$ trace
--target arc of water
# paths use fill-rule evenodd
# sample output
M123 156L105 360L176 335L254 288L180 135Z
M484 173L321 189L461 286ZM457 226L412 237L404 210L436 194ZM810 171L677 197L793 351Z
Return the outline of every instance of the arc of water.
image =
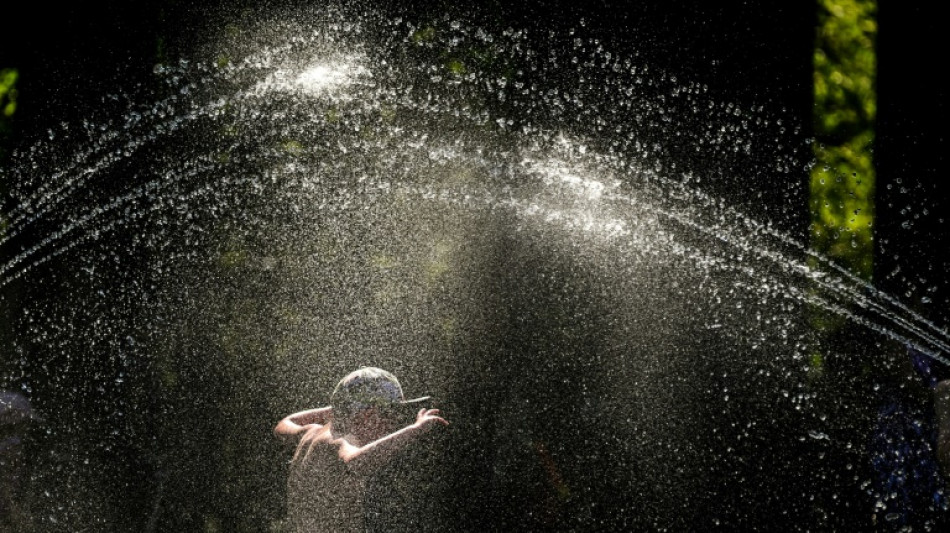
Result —
M748 244L746 239L727 237L733 231L722 225L717 226L718 230L702 225L670 211L651 206L652 209L666 217L741 250L767 259L789 273L806 276L816 285L875 313L885 319L897 324L910 333L946 353L950 352L945 332L907 307L829 259L769 226L760 223L731 207L721 207L726 204L702 192L686 188L682 183L651 173L650 177L665 186L681 192L692 201L698 199L704 208L712 208L718 213L727 215L733 223L737 222L751 230L753 236L763 234L821 261L843 275L850 285L843 280L825 280L806 265L789 260L785 255L768 249L765 244L755 246ZM609 199L630 203L631 199L624 195L610 194ZM862 287L879 300L870 298L858 291L858 287ZM939 360L943 359L932 350L924 349L925 353ZM887 302L905 314L886 308ZM931 332L926 331L919 323L929 327Z
M828 266L841 274L854 284L853 286L844 285L843 288L855 299L864 300L864 296L854 288L859 287L874 296L896 307L900 310L910 315L916 323L924 324L935 333L946 337L948 335L946 331L910 308L905 304L885 292L878 289L865 280L855 275L849 270L839 265L820 253L780 234L769 228L765 228L768 233L788 244L799 248L802 252ZM882 311L887 312L884 307L872 301L871 304L879 307ZM950 347L945 344L941 346L945 352L950 352ZM907 327L917 327L908 322ZM902 317L896 315L896 318L903 321Z
M698 191L686 189L680 182L659 176L652 176L659 182L682 191L692 199L698 199L707 206L712 206L752 230L753 235L766 235L811 257L842 275L843 279L826 281L817 276L807 274L810 280L823 288L850 300L886 319L891 320L918 337L944 351L948 351L947 333L891 296L879 290L823 255L768 226L764 226L734 209L719 207L716 201ZM67 168L57 172L11 214L11 227L0 240L1 245L17 235L26 227L42 218L93 176L155 139L153 135L143 135L108 153L101 159L75 176L67 177L71 171L107 149L118 136L116 132L106 132L92 149L77 156ZM664 210L657 210L665 216L744 251L767 258L787 271L801 275L811 271L806 265L789 261L782 254L755 247L738 238L725 238L726 231L717 231ZM222 104L217 100L210 103L193 105L184 122L177 117L150 127L164 135L178 130L185 122L213 114ZM241 67L220 74L225 80L231 74L254 68L269 68L274 58L298 46L299 42L262 50L259 56L246 58ZM58 239L78 227L74 224L57 232L17 257L0 271L1 276L13 266ZM141 123L141 119L129 114L124 131L131 131ZM230 98L240 100L255 93L245 90L234 93ZM143 114L147 118L158 116L164 104L160 103L150 112ZM95 211L80 219L86 222L100 214ZM927 332L919 324L932 331ZM66 183L59 184L63 177Z
M815 285L876 314L887 321L895 324L912 335L945 353L950 352L950 346L942 337L945 333L933 326L938 337L919 326L914 322L928 322L889 296L883 295L883 303L860 293L855 287L840 280L826 280L811 268L803 263L791 260L786 255L769 249L765 243L752 245L746 239L734 237L728 227L717 226L720 231L703 225L690 218L650 204L638 204L664 217L722 242L745 253L752 254L771 262L787 273L798 276L804 276ZM770 227L760 224L731 207L723 208L724 204L699 191L693 191L670 179L653 175L653 179L666 186L675 186L691 199L699 196L703 206L712 208L729 216L733 223L739 221L756 235L774 238L779 242L809 255L818 254L800 243ZM843 306L832 304L830 300L809 296L811 301L830 311L850 319L859 315L852 312L842 313ZM870 288L869 284L819 254L819 258L859 286ZM874 329L887 332L891 338L900 339L905 343L917 344L880 324L875 324ZM620 194L607 194L604 199L630 204L635 203L631 196ZM950 360L930 348L922 348L923 352L942 363L950 365ZM512 197L499 203L510 205L517 210L525 207ZM901 311L908 313L910 317L888 309L884 303L892 303ZM861 324L870 327L873 323L862 317ZM874 290L871 295L882 295L881 291ZM430 197L437 197L432 191L425 193ZM772 281L780 285L785 285L774 279Z
M68 179L57 187L38 199L22 204L20 208L12 212L10 227L4 236L0 238L0 246L19 235L26 227L41 219L92 177L132 154L146 144L156 140L154 134L134 138L123 146L115 150L92 165L85 168L74 177ZM212 116L214 112L224 107L227 102L223 99L219 99L188 114L188 120L172 119L160 125L160 133L166 135L176 132L187 123L206 116ZM65 171L52 176L56 178L66 175ZM97 155L98 151L90 151L89 156ZM29 210L30 207L40 207L35 211ZM240 92L235 94L235 98L241 98Z
M179 117L174 117L158 124L146 124L150 129L149 133L134 138L122 146L113 150L95 163L79 172L76 177L66 178L70 173L93 157L102 153L108 146L110 142L119 136L119 132L111 131L105 133L94 143L92 148L75 156L69 166L53 174L29 197L8 213L10 224L5 233L0 239L0 246L14 238L31 224L40 219L58 205L97 173L130 156L144 145L157 140L156 132L164 136L174 133L186 124L210 116L230 103L244 100L257 94L254 87L237 91L228 97L219 97L209 103L193 105L183 120ZM217 80L227 80L238 73L243 73L247 70L271 68L275 56L298 47L301 43L290 43L283 46L263 50L259 53L245 58L239 66L222 70L205 83L210 83ZM177 100L177 96L170 96L148 110L128 113L124 117L127 131L142 123L142 117L159 116ZM310 40L321 35L315 31ZM189 83L185 88L198 86ZM58 184L65 178L65 183Z
M836 286L827 284L823 287L846 293L849 299L860 303L865 302L890 318L900 321L909 329L916 330L921 335L928 335L898 314L892 313L881 303L867 298L866 294L861 294L860 289L911 316L914 322L924 325L931 329L933 334L948 337L947 332L892 296L878 289L866 280L856 275L846 268L836 263L828 257L768 225L762 223L730 206L725 208L725 214L730 215L733 222L738 222L757 234L763 233L817 260L824 265L844 276L852 285L840 284ZM668 185L676 187L695 198L699 199L707 206L718 207L715 199L700 191L692 191L676 181L660 177L656 177ZM941 344L941 350L950 351L950 347L945 342ZM800 265L801 269L810 270L806 265ZM931 342L942 343L930 336Z
M538 206L513 197L499 198L488 193L479 193L470 189L451 192L428 187L400 187L400 191L418 195L429 200L436 200L469 207L478 204L491 209L509 208L518 213L524 214L539 213ZM811 304L836 314L897 341L906 344L912 342L909 338L882 324L871 321L828 299L779 283L774 279L766 277L766 281L777 282L772 284L783 288L786 297ZM736 242L710 231L709 229L690 220L650 204L636 203L636 205L681 224L688 226L697 231L713 237L731 246L737 246ZM763 281L753 270L735 266L726 261L716 261L712 258L706 258L705 264L714 265L718 268L735 271L743 275L753 277L758 281ZM950 365L950 359L931 350L925 350L930 357L943 364ZM565 223L565 218L540 216L541 220ZM779 264L784 270L792 273L801 272L792 265ZM689 247L684 247L676 253L687 254L697 252ZM628 203L635 203L629 196L619 196L615 198ZM779 262L775 255L767 251L763 254L772 261ZM756 252L751 246L744 246L743 251ZM694 259L700 259L697 255Z
M86 228L90 222L135 200L169 187L181 180L218 167L217 163L212 162L206 165L194 167L187 172L179 173L174 180L153 180L146 183L121 196L115 198L105 205L96 207L64 227L54 232L41 241L10 260L0 268L0 288L21 277L27 272L72 248L88 239L89 233L84 234L72 241L68 244L22 268L12 275L6 276L15 266L77 230ZM109 223L106 227L111 228L125 220L120 218ZM138 217L142 215L133 211L129 216ZM96 228L101 234L109 231L102 228Z
M743 239L735 239L727 238L723 232L716 232L693 221L665 210L657 209L657 212L678 223L715 238L735 248L767 258L788 272L795 274L807 273L812 271L806 265L795 263L788 263L784 256L765 250L756 249L752 246L744 243ZM878 313L878 315L897 323L910 332L946 353L950 353L950 345L945 341L937 338L923 330L898 314L890 312L881 305L872 305L871 309ZM808 276L810 281L825 289L835 292L850 295L855 293L848 291L844 291L841 285L824 281L818 276ZM945 364L950 365L950 360L941 356L929 349L922 349L924 353ZM612 199L629 202L629 198L616 195ZM829 310L838 313L837 308L825 307ZM847 318L856 315L850 312ZM786 238L790 243L794 243L792 239ZM867 302L863 296L860 301ZM855 297L849 299L855 302ZM916 313L911 313L916 319ZM910 341L904 338L905 343Z
M693 199L699 200L705 207L710 207L731 217L731 220L749 228L755 234L763 233L817 260L845 277L852 285L843 283L835 285L821 280L816 276L811 276L812 281L831 291L845 294L848 299L861 305L865 303L885 318L898 322L906 329L938 347L945 353L950 353L950 339L947 332L883 291L878 290L870 283L825 256L771 227L761 223L732 207L720 207L726 204L703 192L690 189L680 182L653 174L652 178L667 186L676 188ZM864 289L870 295L895 307L900 311L910 316L913 322L900 314L890 311L883 303L869 298L858 289ZM797 265L802 271L811 272L810 268L804 265ZM927 334L918 324L922 324L932 331ZM772 260L778 263L783 256L779 254ZM933 355L931 350L923 349L929 355ZM933 335L937 335L948 340L941 340Z
M209 159L207 165L192 168L187 172L177 173L175 180L153 180L136 188L132 191L114 199L105 206L94 209L64 228L55 232L40 243L19 255L0 268L0 276L4 275L21 262L78 229L85 228L90 222L135 200L152 193L157 192L187 178L196 176L202 172L219 168L220 164ZM60 256L84 242L98 239L129 220L142 217L145 213L159 210L163 206L154 204L144 211L133 211L123 218L117 218L96 229L95 233L89 232L82 234L63 246L23 267L12 274L5 277L0 277L0 288L20 278L29 272L56 257ZM252 177L243 177L237 178L229 177L221 181L206 184L200 188L179 198L183 202L199 199L209 194L214 194L223 183L234 185L253 183L256 179ZM245 156L247 162L252 161L253 157Z

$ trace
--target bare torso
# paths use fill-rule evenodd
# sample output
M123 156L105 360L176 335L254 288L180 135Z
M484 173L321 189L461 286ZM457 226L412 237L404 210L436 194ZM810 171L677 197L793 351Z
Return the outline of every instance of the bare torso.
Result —
M340 457L341 446L345 446L342 438L335 438L327 426L309 432L301 439L292 462L288 483L288 516L292 532L364 532L365 528L363 516L366 487L366 477L351 471Z

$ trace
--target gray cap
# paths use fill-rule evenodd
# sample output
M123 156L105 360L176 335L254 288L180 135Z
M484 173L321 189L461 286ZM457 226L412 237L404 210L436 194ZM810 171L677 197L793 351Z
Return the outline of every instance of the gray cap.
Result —
M363 367L345 376L336 386L331 397L331 405L336 408L342 408L350 410L372 407L390 407L400 405L412 405L428 400L429 396L420 397L409 400L405 399L402 388L397 378L389 372L375 367Z

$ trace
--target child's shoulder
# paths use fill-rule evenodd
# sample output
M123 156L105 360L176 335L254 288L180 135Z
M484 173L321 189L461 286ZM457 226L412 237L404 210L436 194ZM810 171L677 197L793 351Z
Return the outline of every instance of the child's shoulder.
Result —
M326 467L327 461L332 462L338 458L341 439L335 438L329 428L325 426L312 429L304 434L299 442L292 462L300 466L306 465Z
M301 439L301 445L305 442L311 444L333 444L334 438L333 434L329 425L323 425L314 427L304 433Z

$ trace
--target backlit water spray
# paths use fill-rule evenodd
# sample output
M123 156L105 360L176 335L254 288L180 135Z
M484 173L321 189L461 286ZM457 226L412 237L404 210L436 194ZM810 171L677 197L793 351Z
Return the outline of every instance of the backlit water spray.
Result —
M422 508L421 529L476 530L483 526L606 530L762 525L772 509L816 528L847 521L853 508L889 504L869 480L864 435L872 421L861 395L880 386L895 346L914 345L939 365L949 365L950 335L894 298L847 272L781 227L703 189L710 177L664 160L664 143L673 139L710 158L765 152L798 125L711 98L703 86L652 71L634 57L617 57L594 41L577 38L567 57L535 51L519 30L494 35L456 23L422 27L398 21L333 22L263 25L256 42L221 39L221 56L155 66L162 93L112 116L65 124L14 154L1 177L16 201L3 215L0 289L55 285L55 297L23 300L3 384L17 383L48 421L31 479L35 519L49 528L105 530L117 522L130 497L147 509L149 526L280 527L285 456L268 434L279 415L324 402L336 379L360 364L392 369L411 394L432 394L454 425L423 459L407 459L413 485L379 497L386 519L404 526ZM839 379L814 358L834 350L812 326L821 312L856 325L880 353L843 354ZM803 161L763 161L781 183L806 172ZM130 496L117 480L137 480Z

